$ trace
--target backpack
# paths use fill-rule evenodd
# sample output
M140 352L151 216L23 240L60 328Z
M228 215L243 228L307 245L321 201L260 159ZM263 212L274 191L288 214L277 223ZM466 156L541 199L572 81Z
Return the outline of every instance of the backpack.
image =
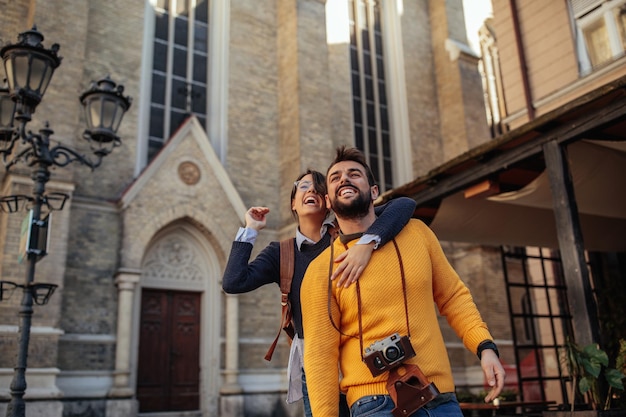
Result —
M271 361L272 356L281 333L281 331L285 331L290 345L294 337L295 333L292 317L291 305L289 297L294 270L294 238L289 238L280 241L280 281L281 301L282 311L280 328L276 337L265 356L266 361Z

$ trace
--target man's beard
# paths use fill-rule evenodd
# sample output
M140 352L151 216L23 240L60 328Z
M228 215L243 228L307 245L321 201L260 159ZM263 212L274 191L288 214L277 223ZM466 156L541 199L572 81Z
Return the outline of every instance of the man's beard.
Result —
M349 202L345 203L340 202L337 196L331 202L331 207L337 217L347 219L357 219L365 217L369 212L372 201L371 194L369 193L364 193L357 189L357 197Z

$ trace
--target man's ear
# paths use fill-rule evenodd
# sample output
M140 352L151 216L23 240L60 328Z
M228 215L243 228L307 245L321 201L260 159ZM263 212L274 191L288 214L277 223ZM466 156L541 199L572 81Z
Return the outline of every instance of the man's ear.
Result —
M376 200L378 198L379 194L379 190L378 185L373 185L375 186L371 186L371 194L372 200Z
M326 207L329 211L330 210L332 209L330 200L328 194L325 195Z

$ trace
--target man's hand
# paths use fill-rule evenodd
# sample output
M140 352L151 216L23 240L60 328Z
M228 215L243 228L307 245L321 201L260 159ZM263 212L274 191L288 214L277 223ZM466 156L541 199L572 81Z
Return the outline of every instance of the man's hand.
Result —
M494 351L490 349L484 349L481 354L481 366L483 370L486 381L491 388L484 400L487 404L497 398L504 388L505 372L503 367L498 357Z
M355 244L347 251L341 254L335 258L334 262L340 264L331 277L331 280L335 280L338 277L340 277L337 283L337 287L348 287L353 283L357 281L367 265L374 249L374 242L367 244Z
M265 207L251 207L246 213L245 217L246 223L246 228L250 228L259 231L266 226L266 215L270 212L269 208Z

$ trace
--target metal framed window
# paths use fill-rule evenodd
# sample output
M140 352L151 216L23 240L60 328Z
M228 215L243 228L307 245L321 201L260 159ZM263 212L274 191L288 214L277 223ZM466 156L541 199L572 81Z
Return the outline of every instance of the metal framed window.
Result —
M350 44L352 96L355 142L355 146L364 152L375 177L378 181L381 192L393 188L390 127L388 113L388 105L385 81L383 46L383 36L381 24L381 2L374 0L349 0Z
M567 404L571 385L569 376L563 373L563 348L568 337L572 337L573 332L567 298L567 292L558 251L543 248L527 247L502 247L501 252L508 299L517 374L518 393L521 401L538 401L555 400L560 404Z
M626 0L569 0L576 27L576 40L579 64L581 74L586 74L625 55L626 47Z
M165 142L190 115L195 115L203 126L206 126L207 110L207 96L209 12L209 0L156 0L153 48L152 78L148 136L148 160L152 159L157 152L161 149Z

